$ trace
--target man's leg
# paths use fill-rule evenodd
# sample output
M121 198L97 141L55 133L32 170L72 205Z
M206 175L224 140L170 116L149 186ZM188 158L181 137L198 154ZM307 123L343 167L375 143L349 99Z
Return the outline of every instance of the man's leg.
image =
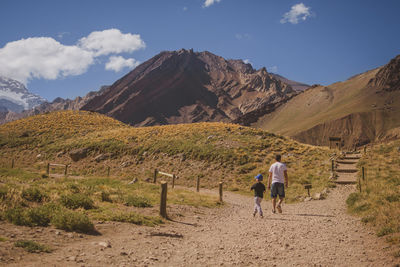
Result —
M285 197L284 184L279 184L278 193L279 197L279 201L277 207L279 213L282 213L282 209L281 207L282 201L283 201Z
M281 204L284 199L284 198L279 197L279 199L277 207L279 213L283 213L282 212Z
M272 212L275 213L276 211L276 197L274 198L272 198L272 205L273 207Z

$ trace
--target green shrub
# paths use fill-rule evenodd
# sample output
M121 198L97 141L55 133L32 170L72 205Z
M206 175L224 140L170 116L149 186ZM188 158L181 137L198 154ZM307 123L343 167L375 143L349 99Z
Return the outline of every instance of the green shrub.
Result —
M52 212L47 207L43 206L38 206L40 207L31 208L24 212L28 222L29 222L30 226L47 226L50 222Z
M364 217L360 220L365 223L374 222L376 221L376 216L374 215L368 215Z
M83 208L86 210L95 208L93 200L88 196L80 193L76 193L76 194L69 195L65 195L61 196L60 201L60 202L63 206L72 209Z
M360 194L358 193L351 193L348 197L346 201L346 204L350 207L354 206L354 205L360 198Z
M46 206L33 207L35 208L24 209L20 207L17 207L6 210L5 214L5 218L11 223L22 226L47 226L50 222L52 214L52 210L51 210Z
M158 217L145 216L132 212L128 213L119 213L110 215L106 218L103 218L110 221L124 222L140 225L154 226L163 223L163 221Z
M382 228L378 230L377 235L379 237L381 237L395 232L393 228L389 226L386 226L382 227Z
M16 208L11 208L6 210L5 213L5 219L11 223L15 224L16 225L28 225L28 223L25 216L24 217L24 212L23 208L19 207L14 207Z
M68 188L72 193L80 193L80 189L78 185L74 184L70 184L69 183Z
M104 191L102 191L101 194L101 201L104 202L112 202L112 200L109 193Z
M2 201L6 200L8 191L8 188L5 186L0 186L0 201Z
M125 200L125 205L129 206L140 207L142 208L147 207L152 207L151 203L149 202L151 201L146 198L141 196L132 195L128 195Z
M56 228L68 231L73 231L85 233L93 233L95 230L93 223L90 220L85 214L73 211L68 210L65 210L58 212L52 217L51 224L55 226Z
M367 203L362 203L362 204L354 206L353 209L353 211L357 213L367 211L371 206L371 204Z
M30 187L28 188L23 190L22 193L22 198L23 198L28 201L37 202L41 202L47 197L39 188L35 187Z
M388 195L384 198L389 202L400 202L400 196L398 195L393 194L392 195Z
M30 240L19 240L14 243L15 247L20 247L24 248L27 252L34 253L44 252L48 253L52 252L52 249L49 247L45 245L40 244Z

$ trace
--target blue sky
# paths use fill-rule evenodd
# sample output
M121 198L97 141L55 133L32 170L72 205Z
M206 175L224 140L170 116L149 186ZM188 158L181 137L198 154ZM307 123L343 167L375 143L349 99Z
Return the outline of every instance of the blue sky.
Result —
M96 0L2 0L0 7L0 75L18 79L24 82L29 90L51 101L56 97L72 98L83 95L104 85L110 85L134 68L137 64L147 60L164 50L193 49L197 51L209 51L223 57L247 60L257 69L263 67L291 79L311 84L317 83L326 85L346 79L351 76L382 65L400 53L400 15L400 0L373 0L303 0L299 1L285 0Z

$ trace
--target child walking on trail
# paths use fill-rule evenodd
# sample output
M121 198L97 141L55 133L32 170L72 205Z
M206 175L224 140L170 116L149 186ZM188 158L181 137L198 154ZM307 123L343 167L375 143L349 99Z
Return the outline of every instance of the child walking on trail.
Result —
M254 218L258 211L260 216L262 219L263 217L263 213L261 207L261 202L263 198L263 194L266 190L266 188L264 184L262 183L263 177L261 174L259 174L254 178L258 181L253 185L252 184L251 190L254 190L254 195L255 205L253 215Z

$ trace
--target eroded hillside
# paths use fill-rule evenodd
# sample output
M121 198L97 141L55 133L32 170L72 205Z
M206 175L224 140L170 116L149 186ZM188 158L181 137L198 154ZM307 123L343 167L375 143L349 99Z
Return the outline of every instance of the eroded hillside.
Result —
M400 92L398 88L398 82L400 55L386 65L382 67L353 77L345 81L326 86L315 86L307 90L273 112L264 116L252 125L259 128L293 137L298 141L318 145L328 145L329 136L337 136L342 138L346 147L360 146L371 142L385 140L398 137L396 128L400 127Z

